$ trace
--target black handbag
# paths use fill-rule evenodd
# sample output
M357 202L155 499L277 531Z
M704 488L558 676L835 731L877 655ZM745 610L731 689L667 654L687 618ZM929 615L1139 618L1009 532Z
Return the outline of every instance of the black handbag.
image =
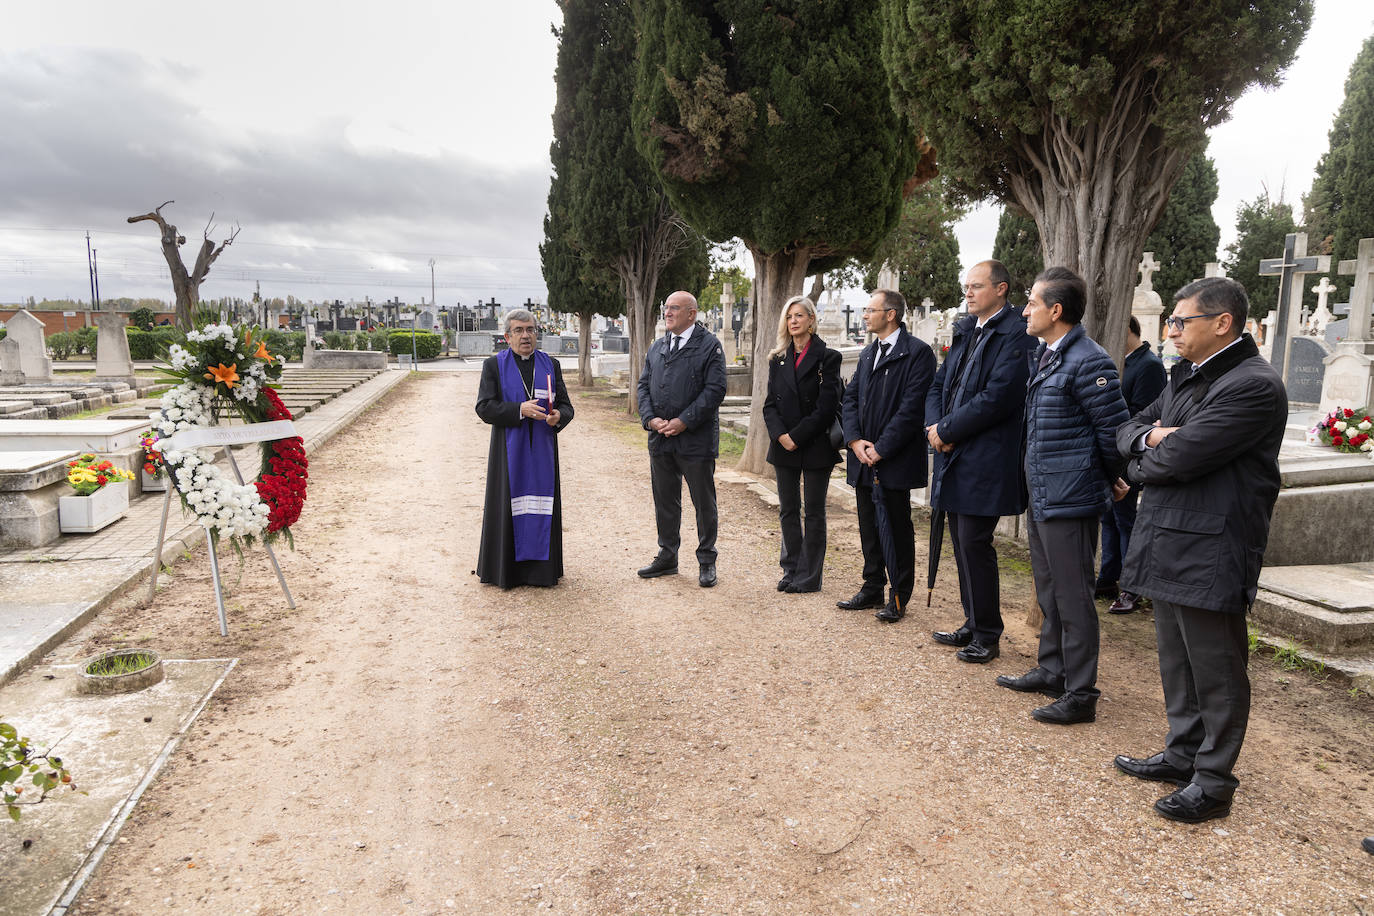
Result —
M843 429L840 416L837 414L828 432L830 447L835 450L843 449L845 445Z

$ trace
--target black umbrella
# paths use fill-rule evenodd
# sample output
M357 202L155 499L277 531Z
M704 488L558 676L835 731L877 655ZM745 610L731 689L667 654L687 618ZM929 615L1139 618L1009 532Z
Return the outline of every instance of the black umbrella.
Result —
M945 530L946 514L944 510L937 510L932 513L929 543L928 572L928 586L927 607L930 608L937 575Z
M897 553L877 471L873 471L873 497L876 526L878 532L892 597L899 615L904 611L895 583L895 576L898 566Z

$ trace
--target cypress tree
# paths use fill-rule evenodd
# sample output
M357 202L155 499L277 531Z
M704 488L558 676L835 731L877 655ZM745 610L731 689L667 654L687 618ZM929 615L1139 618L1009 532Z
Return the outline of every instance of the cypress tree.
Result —
M1221 232L1211 213L1218 193L1218 179L1214 162L1202 152L1189 159L1178 182L1171 192L1161 220L1146 242L1143 250L1152 251L1160 267L1153 280L1153 286L1165 302L1169 302L1174 292L1193 280L1202 277L1207 263L1215 260Z
M1313 0L1127 0L1111 3L1077 3L1054 0L1002 0L980 3L880 0L885 14L884 50L896 102L940 151L941 171L970 198L1014 203L1035 218L1047 263L1072 268L1085 278L1089 291L1084 327L1118 359L1122 358L1139 255L1188 159L1202 147L1206 129L1228 118L1234 101L1251 85L1275 86L1308 30Z
M1304 220L1309 238L1317 251L1331 254L1334 260L1355 258L1359 239L1374 236L1374 37L1367 39L1349 72L1345 85L1345 97L1328 135L1329 147L1317 166L1312 189L1304 199ZM1333 276L1338 301L1348 299L1352 277Z
M1227 259L1224 264L1228 276L1242 284L1248 293L1252 317L1262 320L1270 310L1277 308L1278 294L1278 277L1261 277L1258 273L1259 261L1282 255L1286 234L1297 231L1291 205L1281 201L1273 202L1265 190L1254 199L1241 205L1237 212L1237 238L1227 249Z
M899 223L881 244L864 273L864 287L868 290L875 288L878 274L885 262L898 271L900 290L913 310L928 296L937 310L957 308L961 302L959 245L952 226L963 215L961 209L949 205L944 198L941 180L937 179L916 189L905 201Z
M1044 268L1040 236L1034 220L1010 207L1005 207L1000 217L992 257L1002 263L1012 276L1011 288L1007 300L1018 307L1024 307L1027 300L1026 294L1036 277Z
M869 259L900 217L902 184L916 176L918 141L914 130L891 106L880 54L880 17L876 5L868 0L642 0L637 7L640 36L634 120L641 147L676 208L705 236L716 241L739 237L755 262L753 401L748 437L739 467L756 472L764 471L767 437L761 413L767 378L766 359L784 300L801 292L805 277L854 257ZM933 177L933 153L928 154L923 178Z

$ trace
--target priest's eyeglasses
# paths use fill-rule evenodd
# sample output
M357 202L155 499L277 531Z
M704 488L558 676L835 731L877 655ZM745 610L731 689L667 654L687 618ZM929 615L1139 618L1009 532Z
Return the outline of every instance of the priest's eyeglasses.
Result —
M1167 329L1181 332L1184 328L1186 322L1194 319L1203 318L1217 317L1227 312L1221 312L1219 313L1209 313L1180 317L1171 316L1163 320Z

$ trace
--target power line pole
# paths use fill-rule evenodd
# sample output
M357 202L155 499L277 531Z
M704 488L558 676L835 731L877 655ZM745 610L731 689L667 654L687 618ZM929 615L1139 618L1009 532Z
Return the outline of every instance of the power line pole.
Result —
M86 238L88 261L88 270L90 286L91 304L91 310L95 311L98 307L96 295L95 276L90 235L89 230L86 234Z

